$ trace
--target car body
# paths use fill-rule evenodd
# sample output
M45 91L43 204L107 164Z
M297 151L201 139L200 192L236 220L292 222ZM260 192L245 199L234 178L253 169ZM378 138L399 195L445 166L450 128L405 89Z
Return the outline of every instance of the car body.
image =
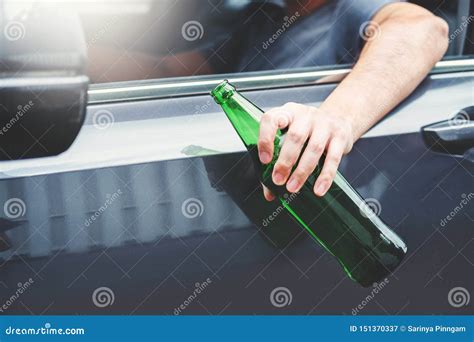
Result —
M254 102L265 109L291 101L318 105L348 72L348 68L294 70L290 71L137 82L91 87L86 121L72 148L59 156L2 163L0 204L18 198L21 211L6 213L2 222L7 245L1 253L0 273L2 298L7 298L31 278L33 282L5 311L11 314L395 314L467 314L469 307L456 308L448 303L448 291L459 286L472 290L473 230L473 160L471 154L457 155L432 151L424 142L422 126L449 119L473 104L474 59L458 59L439 63L430 75L409 98L367 133L344 160L340 170L363 197L379 204L378 214L407 242L409 252L401 266L385 280L382 289L363 288L348 279L333 257L295 225L285 212L278 211L278 204L265 202L246 152L225 116L207 93L221 79L228 76ZM271 300L273 292L282 288L289 293L291 300L283 307ZM265 227L263 220L276 211L280 213L272 226ZM97 291L109 294L103 305L96 299Z
M52 96L30 112L31 121L15 128L33 142L32 156L52 155L44 158L0 161L0 314L64 315L87 314L139 315L332 314L360 315L437 314L463 315L472 313L474 212L474 90L473 25L465 14L473 14L468 1L416 1L445 18L456 35L450 38L449 58L438 63L429 75L407 99L367 132L344 159L339 169L370 206L407 244L408 254L393 274L367 289L348 279L335 258L306 234L276 202L266 202L247 153L224 113L208 94L212 88L226 78L263 110L292 101L318 106L350 71L351 65L332 65L295 69L151 79L91 84L86 97L85 52L80 49L73 68L65 57L67 72L44 73L40 70L27 70L29 78L20 72L0 77L0 94L16 94L19 89L39 100L45 88ZM181 35L181 24L201 14L225 13L236 1L162 1L184 17L165 15L162 23L147 30L158 1L142 0L133 3L103 0L83 7L88 49L95 45L119 45L134 52L148 49L155 53L199 47L198 43L175 38ZM55 135L74 131L74 137L64 134L63 140L32 134L25 127L49 126L56 120L62 124L55 126ZM65 34L70 46L66 56L82 45L80 26L71 31L53 30ZM12 95L1 95L0 120L6 101L14 109L19 101ZM239 23L238 11L227 17L221 14L219 20L229 25ZM24 84L29 79L45 87L32 93ZM163 33L173 33L155 45L156 37ZM73 108L65 94L79 100ZM31 29L28 40L36 41ZM57 46L52 39L49 44L52 50ZM12 149L22 137L16 136ZM18 156L30 156L18 150ZM215 32L206 31L211 39ZM72 7L81 1L70 1ZM128 25L115 25L122 20Z

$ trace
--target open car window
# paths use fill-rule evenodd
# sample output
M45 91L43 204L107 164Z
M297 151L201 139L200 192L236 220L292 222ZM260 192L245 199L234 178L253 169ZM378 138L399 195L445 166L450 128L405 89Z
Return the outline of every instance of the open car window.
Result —
M136 6L118 6L114 0L103 0L100 7L103 11L90 11L84 6L82 17L89 53L89 75L93 83L139 80L269 71L277 69L291 70L309 67L334 68L338 65L351 65L356 61L363 45L373 35L380 34L377 27L371 27L370 16L389 1L374 0L371 6L363 10L361 4L353 1L328 1L320 7L312 10L301 8L281 5L286 1L215 0L199 1L140 0ZM445 58L458 58L464 54L472 53L467 45L472 41L472 16L465 15L473 12L466 1L413 1L448 21L450 28L450 45ZM123 8L123 12L106 11L107 6Z
M276 0L259 1L243 0L136 0L132 2L125 0L101 0L97 1L81 0L42 0L41 2L79 11L86 36L89 63L87 71L92 83L104 83L126 81L265 71L280 69L290 70L308 67L333 68L337 65L350 65L356 61L362 45L373 34L378 34L377 28L367 22L378 9L392 1L386 0L365 1L363 5L356 1L312 1L317 4L314 9L292 5L292 1ZM413 1L445 19L450 27L450 46L445 58L472 54L472 22L474 18L468 1L430 1L419 0ZM34 5L35 1L26 0L18 1L5 0L5 12L9 18L21 19L22 9Z

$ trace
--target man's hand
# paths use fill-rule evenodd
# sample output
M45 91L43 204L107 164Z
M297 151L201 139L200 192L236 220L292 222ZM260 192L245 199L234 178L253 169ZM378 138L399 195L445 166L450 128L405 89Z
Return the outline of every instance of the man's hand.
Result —
M317 108L295 103L288 103L283 106L266 112L262 117L258 148L261 162L265 164L272 160L275 136L278 129L289 127L280 154L273 171L272 180L277 185L282 185L286 183L286 187L289 192L297 192L315 169L324 151L327 150L326 158L322 171L314 185L314 193L319 196L323 196L329 188L334 178L342 156L351 150L354 139L352 127L344 117L335 113L326 113ZM264 195L268 199L272 199L271 195L267 190ZM301 154L301 158L293 173L291 172ZM304 145L307 141L307 146L304 150Z
M291 192L298 191L313 171L323 152L327 152L323 169L314 186L314 193L319 196L323 196L331 185L342 156L350 151L354 142L379 120L410 94L426 76L434 65L443 57L448 45L448 28L446 22L419 6L407 3L394 3L385 6L372 18L371 27L376 30L373 37L367 40L358 61L351 72L321 105L319 109L292 103L265 113L261 122L258 148L261 162L265 164L271 161L276 129L288 126L288 131L273 174L273 182L278 185L286 184L287 190ZM301 153L305 142L309 142L296 168L291 175L291 171ZM268 189L263 188L266 200L272 200L273 196Z

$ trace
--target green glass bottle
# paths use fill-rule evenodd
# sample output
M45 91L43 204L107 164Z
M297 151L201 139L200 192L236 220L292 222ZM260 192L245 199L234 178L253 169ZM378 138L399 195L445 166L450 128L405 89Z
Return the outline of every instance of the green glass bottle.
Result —
M314 183L321 170L322 160L315 171L308 179L299 192L294 194L288 193L285 186L275 185L272 180L273 168L278 158L285 134L279 131L274 142L274 153L272 161L266 166L259 161L257 146L259 131L259 124L263 111L243 96L228 82L224 81L215 88L211 93L216 102L221 106L245 145L252 158L256 171L262 183L270 189L277 197L282 205L307 232L338 260L349 277L364 286L369 286L390 274L400 263L407 251L406 245L375 213L371 212L362 197L351 186L339 172L336 176L334 182L324 197L317 197L313 192Z

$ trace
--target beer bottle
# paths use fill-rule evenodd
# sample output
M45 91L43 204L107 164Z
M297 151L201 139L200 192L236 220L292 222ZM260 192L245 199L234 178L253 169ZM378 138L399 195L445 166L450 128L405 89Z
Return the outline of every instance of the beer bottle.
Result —
M338 171L333 183L324 197L317 197L313 192L313 186L321 170L324 160L322 159L317 167L298 193L288 193L285 186L275 185L272 180L272 173L284 140L284 132L278 130L274 143L274 153L272 161L266 165L261 163L258 156L257 144L259 135L259 124L263 111L237 91L234 87L225 80L210 93L215 100L222 108L250 154L256 172L261 182L273 192L284 207L299 225L303 229L337 259L348 276L363 286L369 286L387 276L398 266L405 255L407 250L405 243L374 213L358 193Z

